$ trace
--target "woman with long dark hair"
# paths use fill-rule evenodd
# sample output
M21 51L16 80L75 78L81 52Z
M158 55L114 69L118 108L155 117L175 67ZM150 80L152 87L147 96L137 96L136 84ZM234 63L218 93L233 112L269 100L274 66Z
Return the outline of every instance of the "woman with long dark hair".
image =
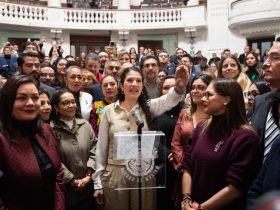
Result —
M261 68L260 68L258 56L255 52L250 52L246 55L245 60L245 66L244 64L245 73L250 79L252 82L259 79L263 76L263 72Z
M231 79L220 79L210 83L202 99L204 102L204 111L212 116L209 120L199 123L194 131L192 139L192 145L186 154L183 166L184 172L182 182L183 204L183 210L196 209L203 209L240 210L245 209L245 203L246 193L252 181L255 177L261 163L261 153L259 145L259 138L248 122L246 117L245 106L242 90L239 84L235 81Z
M23 209L36 210L40 209L45 210L64 210L64 193L63 170L57 150L57 142L51 128L48 124L42 124L38 117L40 106L39 92L36 82L27 76L14 76L9 79L3 87L1 92L0 115L0 171L2 171L0 178L0 209Z
M98 203L103 203L106 210L123 209L121 210L138 209L137 191L130 190L120 191L114 189L121 187L121 183L125 181L125 176L122 171L125 169L126 162L121 160L115 160L113 156L115 147L114 146L114 136L115 132L120 132L137 131L137 126L134 117L132 115L135 109L139 109L140 114L144 122L143 132L152 129L152 118L159 115L177 105L183 97L188 81L188 72L184 67L177 69L175 76L176 81L174 88L171 88L168 94L156 99L147 100L147 93L144 84L144 77L142 72L136 67L130 67L125 69L121 75L119 84L120 88L119 95L119 100L105 107L105 110L102 117L99 129L99 134L96 153L96 171L94 175L94 179L95 191L94 195ZM141 201L143 209L147 209L151 210L155 209L155 195L154 190L146 190L142 192L142 201Z

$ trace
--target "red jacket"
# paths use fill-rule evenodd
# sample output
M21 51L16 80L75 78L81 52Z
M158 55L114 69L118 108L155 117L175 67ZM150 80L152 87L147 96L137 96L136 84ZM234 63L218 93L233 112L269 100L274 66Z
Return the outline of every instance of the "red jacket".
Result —
M32 210L36 210L43 209L42 203L43 197L41 174L39 166L31 145L29 139L25 138L19 138L16 143L9 141L0 131L0 169L4 175L0 180L0 210L21 210L25 209ZM49 125L45 124L41 127L49 139L49 144L41 137L37 133L35 137L42 149L49 158L55 168L56 176L54 210L64 210L64 193L63 170L57 150L57 143L53 133Z

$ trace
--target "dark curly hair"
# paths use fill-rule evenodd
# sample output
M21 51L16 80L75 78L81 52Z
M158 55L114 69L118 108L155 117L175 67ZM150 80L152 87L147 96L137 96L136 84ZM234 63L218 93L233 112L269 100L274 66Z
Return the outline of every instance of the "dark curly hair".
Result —
M150 108L147 102L148 102L149 98L143 82L144 80L144 76L142 72L137 67L133 66L124 69L120 77L119 85L120 84L123 86L128 73L132 71L138 72L141 76L142 80L143 88L142 92L138 99L139 106L141 107L145 115L147 123L148 128L151 129L152 127L152 116L150 110ZM118 99L121 101L123 101L125 100L125 96L123 92L119 89L118 95Z

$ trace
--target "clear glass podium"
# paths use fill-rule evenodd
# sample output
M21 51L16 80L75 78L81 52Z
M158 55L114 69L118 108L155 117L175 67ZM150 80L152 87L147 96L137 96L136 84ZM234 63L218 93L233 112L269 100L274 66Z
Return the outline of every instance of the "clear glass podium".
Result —
M113 159L122 162L122 166L121 170L123 178L119 186L116 190L137 189L165 188L166 184L166 158L165 135L162 131L144 131L140 136L135 132L121 132L115 133L114 138L114 152Z

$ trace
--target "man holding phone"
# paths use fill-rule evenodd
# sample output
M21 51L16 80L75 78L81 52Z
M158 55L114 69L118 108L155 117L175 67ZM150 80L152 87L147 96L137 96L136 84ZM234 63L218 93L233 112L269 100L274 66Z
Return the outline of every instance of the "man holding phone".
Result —
M3 77L8 78L16 73L17 66L17 62L16 57L12 56L12 51L10 43L9 42L4 46L3 51L3 56L0 57L0 75Z

